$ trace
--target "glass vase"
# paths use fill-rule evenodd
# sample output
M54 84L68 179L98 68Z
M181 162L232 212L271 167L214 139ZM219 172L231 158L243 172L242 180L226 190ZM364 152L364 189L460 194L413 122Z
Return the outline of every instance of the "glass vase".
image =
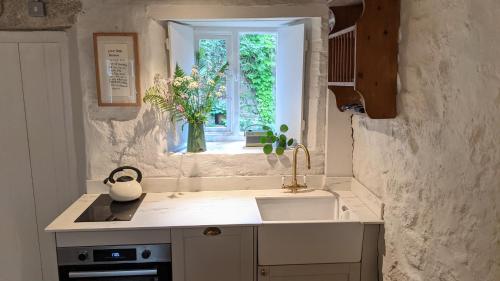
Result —
M194 152L194 153L207 151L206 150L206 145L204 128L204 124L202 123L189 123L188 133L187 148L187 152Z

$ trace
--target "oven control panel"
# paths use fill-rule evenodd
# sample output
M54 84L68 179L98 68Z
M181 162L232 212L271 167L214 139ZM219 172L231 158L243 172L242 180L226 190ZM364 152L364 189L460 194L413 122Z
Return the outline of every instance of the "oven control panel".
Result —
M82 247L57 247L58 265L74 265L97 264L128 263L161 262L171 262L171 248L170 244L153 244L151 245L130 245L108 246Z

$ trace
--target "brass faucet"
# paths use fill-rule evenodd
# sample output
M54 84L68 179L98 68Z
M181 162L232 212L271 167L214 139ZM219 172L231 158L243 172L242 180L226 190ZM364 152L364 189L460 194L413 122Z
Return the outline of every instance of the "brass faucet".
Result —
M289 185L282 184L282 188L285 189L289 189L292 193L296 193L299 189L306 189L307 187L306 183L302 184L297 183L297 156L299 149L303 149L306 155L307 163L308 164L307 168L311 170L310 155L308 148L301 144L299 144L294 148L293 155L292 177L292 183Z

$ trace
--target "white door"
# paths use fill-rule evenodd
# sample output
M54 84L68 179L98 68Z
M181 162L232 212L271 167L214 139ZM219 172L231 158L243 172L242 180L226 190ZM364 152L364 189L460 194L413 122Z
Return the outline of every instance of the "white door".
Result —
M172 253L173 281L253 281L254 275L254 262L253 227L225 227L221 228L215 227L213 228L175 229L172 230Z
M276 130L283 124L287 124L289 128L287 134L288 138L294 138L299 144L302 140L302 131L303 109L302 105L304 65L305 37L304 24L301 23L296 25L283 27L278 30L278 37L276 63Z
M5 254L0 255L0 281L19 281L42 280L41 264L38 237L29 154L29 147L23 96L21 70L19 56L19 47L17 43L0 43L0 161L0 178L2 182L0 186L1 193L0 198L0 248Z
M76 177L76 167L69 87L69 67L67 59L66 36L64 32L0 32L0 44L7 47L2 48L0 69L1 75L1 109L0 113L1 133L1 152L0 175L11 187L7 193L15 199L0 208L10 208L1 211L2 223L13 224L13 230L19 238L11 239L6 232L0 231L0 240L4 249L10 253L6 257L20 253L23 257L14 262L23 270L17 271L16 266L9 267L9 263L0 262L0 281L25 281L38 280L53 281L58 280L54 235L43 231L47 225L79 196L78 183ZM20 166L23 161L28 161L25 168L12 171L14 165ZM9 272L9 278L1 279L3 272ZM0 202L9 198L1 196Z
M341 263L339 264L320 264L298 265L270 266L259 266L258 271L258 281L360 281L360 263Z

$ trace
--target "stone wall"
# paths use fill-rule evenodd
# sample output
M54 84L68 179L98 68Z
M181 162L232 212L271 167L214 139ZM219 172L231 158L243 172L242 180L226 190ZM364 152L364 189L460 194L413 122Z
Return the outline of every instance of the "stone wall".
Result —
M499 30L500 0L475 1L471 0L402 0L400 59L399 72L402 86L398 98L398 118L391 120L372 120L357 116L353 118L354 147L353 166L355 177L385 201L385 235L384 280L441 281L500 281L500 241L500 59L500 34Z
M384 280L410 281L500 281L500 247L498 237L500 230L500 147L500 68L498 20L500 16L500 2L496 0L402 0L400 59L401 90L398 96L399 117L392 120L372 120L357 116L353 117L354 150L353 167L356 178L382 198L386 205L385 254L383 264ZM158 121L156 113L148 108L116 112L112 109L100 109L95 106L95 80L92 60L91 33L95 31L136 31L148 37L140 42L143 73L142 87L149 85L151 76L163 68L161 51L163 28L145 14L144 0L86 0L77 24L72 31L80 62L84 115L86 129L88 178L98 178L107 173L111 167L123 163L137 164L155 176L178 176L228 175L221 167L231 167L231 175L260 175L287 172L289 163L261 156L251 161L245 156L209 158L202 155L180 157L175 155L166 160L163 137L168 120ZM75 0L46 0L49 18L28 18L25 0L3 0L4 13L0 15L0 29L57 29L71 26L82 4ZM325 1L287 0L188 0L192 4L222 4L255 5L321 3ZM322 174L323 160L316 160L313 173ZM187 1L157 1L148 2L183 4ZM321 150L312 158L322 159ZM324 83L324 74L320 75L319 84ZM325 53L317 53L325 61Z
M28 0L0 0L0 30L58 30L67 28L75 23L77 13L81 10L81 2L78 0L44 0L47 13L47 17L30 17L28 14Z
M9 30L50 30L72 28L67 32L71 42L72 70L72 77L80 77L79 81L72 79L75 109L76 119L81 120L85 129L84 140L78 140L80 144L85 143L84 153L81 157L87 174L87 179L100 179L114 167L128 163L138 166L146 172L148 176L166 176L170 177L195 176L266 175L289 173L290 167L290 158L271 159L260 154L250 154L233 157L229 155L174 155L167 152L167 137L174 134L167 118L148 106L143 106L139 109L125 108L102 108L97 106L92 41L92 32L109 32L134 31L140 33L141 87L142 91L149 86L155 73L166 73L166 57L164 46L165 31L163 26L149 15L149 8L152 4L159 5L207 5L207 7L232 6L254 6L265 7L267 11L299 5L303 6L326 3L322 0L309 1L303 0L284 1L255 0L251 1L225 0L95 0L45 0L48 17L36 18L28 16L27 1L7 0L0 0L3 13L0 14L0 29ZM309 39L312 45L306 66L310 74L306 79L306 102L305 117L307 121L306 141L313 152L313 174L324 174L325 168L324 159L326 111L326 45L326 25L323 20L319 28L313 29ZM193 168L203 162L210 163L203 168ZM236 165L242 166L238 169L232 169ZM324 18L328 15L325 8Z
M97 103L92 40L92 32L138 32L141 67L141 87L142 91L151 85L154 73L167 73L167 56L164 48L165 30L161 23L150 17L148 13L149 4L162 1L119 1L113 0L101 1L85 0L75 28L78 45L78 56L81 74L87 162L87 179L102 179L115 167L126 164L138 166L149 177L179 177L244 176L290 174L290 155L278 158L269 158L261 153L232 155L224 154L175 154L167 152L167 136L174 133L166 116L160 114L148 105L144 105L140 108L113 108L99 107ZM326 41L325 24L318 23L311 34L312 47L310 52L308 84L306 84L306 115L308 119L307 141L313 153L311 174L324 174L324 134L326 103ZM234 3L231 1L214 1L214 3ZM248 4L233 2L243 7ZM182 1L191 4L197 1ZM274 5L267 3L270 10Z

